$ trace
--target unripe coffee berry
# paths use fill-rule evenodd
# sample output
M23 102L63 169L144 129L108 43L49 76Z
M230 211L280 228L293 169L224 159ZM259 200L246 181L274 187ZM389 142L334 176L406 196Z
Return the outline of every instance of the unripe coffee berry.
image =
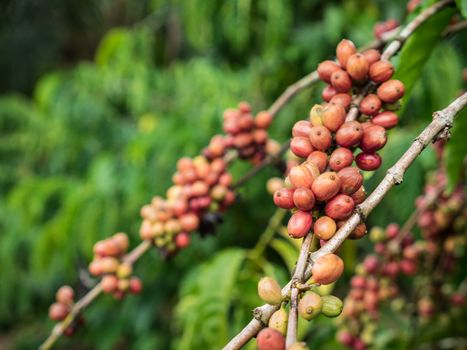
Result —
M304 158L308 156L314 149L308 137L293 137L290 144L290 148L291 150L296 156Z
M382 106L382 103L378 96L374 94L369 94L360 102L359 107L360 112L363 114L372 116L378 113Z
M333 86L329 85L325 87L322 92L322 99L327 102L329 102L330 101L332 97L334 97L337 93L336 89Z
M389 80L380 85L377 90L377 94L379 98L383 101L387 103L394 103L404 95L405 90L404 85L401 81L397 80Z
M280 309L274 312L269 320L268 325L269 328L274 329L278 331L284 336L286 335L287 329L288 319L288 315L287 311L283 308L280 308Z
M339 194L327 202L324 211L326 215L336 220L340 220L348 218L351 215L354 208L354 203L351 197L343 194Z
M333 96L329 102L331 104L339 105L343 107L343 108L347 110L349 107L351 103L351 96L347 93L339 93L334 96Z
M312 214L307 212L301 211L296 211L291 217L288 222L287 229L289 235L293 238L301 238L305 236L310 230L313 222L312 218Z
M322 308L322 312L325 316L330 317L335 317L339 316L342 312L343 308L343 301L338 298L332 295L327 295L321 297L323 303Z
M330 60L326 60L326 61L321 62L318 66L317 70L319 78L323 81L329 83L330 83L331 76L335 71L340 70L340 66L336 63L335 62Z
M285 339L283 335L275 329L269 328L263 328L258 334L256 338L258 350L285 350Z
M392 64L390 62L381 60L371 65L369 72L370 79L376 83L382 83L390 79L392 76L394 72L394 68Z
M363 136L363 129L360 123L356 121L349 121L351 122L346 122L337 130L336 135L336 141L339 146L346 147L351 147L357 145L360 141Z
M325 285L335 282L342 274L344 269L344 264L341 258L334 254L327 254L317 259L314 263L312 269L312 278L314 282Z
M326 151L331 145L332 141L332 136L329 130L329 129L324 126L313 126L310 132L309 138L313 147L318 150L322 151Z
M315 221L313 228L313 233L320 239L324 240L328 240L333 237L335 233L337 228L336 223L333 219L327 216L322 216Z
M367 59L361 53L356 53L349 57L346 65L346 69L348 73L353 79L358 81L365 79L368 73L369 69L369 65Z
M334 171L338 171L346 167L351 165L354 159L353 153L347 148L343 147L339 147L332 152L329 159L329 164L330 168Z
M366 171L372 171L378 169L381 165L382 161L380 156L376 153L365 153L363 152L356 156L356 163L359 168Z
M373 152L382 148L387 142L386 131L383 127L376 125L372 125L365 129L363 135L362 139L360 142L360 147L363 151L368 153Z
M352 86L352 81L349 75L346 71L342 70L337 70L339 71L334 72L331 77L331 85L335 88L337 92L344 93L350 91L350 90Z
M339 192L341 185L341 180L335 172L327 172L320 175L313 183L311 187L316 199L320 201L325 201L335 196Z
M271 305L276 305L280 303L282 299L280 286L276 280L270 277L263 277L258 284L258 294L261 299L265 302Z
M314 208L315 202L315 198L313 192L310 190L312 189L300 187L295 190L293 194L293 201L295 205L299 210L305 211L309 211Z
M292 132L293 137L309 137L310 132L312 126L310 122L305 120L301 120L297 122L293 125Z
M301 317L308 321L316 317L321 313L323 302L320 295L314 292L310 291L305 293L299 302L298 307L298 311Z
M349 40L345 39L344 39L337 45L336 50L336 55L339 62L341 66L345 68L349 58L354 54L358 51L357 50L353 42Z
M324 108L322 120L324 126L333 132L337 131L341 125L345 122L346 113L345 108L341 106L336 104L329 104Z
M378 114L372 118L372 123L379 126L383 127L388 130L394 127L398 124L398 116L393 112L389 111L385 111L383 112Z
M362 185L363 181L363 177L358 168L356 167L345 167L338 172L338 175L341 181L341 192L347 195L351 195L357 191Z
M311 108L311 109L309 113L309 117L311 125L314 126L319 126L323 125L322 119L323 117L324 112L324 108L322 105L316 104Z
M380 60L381 55L379 51L375 49L370 49L368 50L367 50L362 53L367 60L370 67L371 70L371 66L376 62Z
M107 275L103 276L101 283L102 288L105 293L111 293L115 291L118 287L118 278L114 275Z
M320 173L324 172L327 166L328 162L328 158L327 154L321 151L313 151L307 158L307 162L316 165Z

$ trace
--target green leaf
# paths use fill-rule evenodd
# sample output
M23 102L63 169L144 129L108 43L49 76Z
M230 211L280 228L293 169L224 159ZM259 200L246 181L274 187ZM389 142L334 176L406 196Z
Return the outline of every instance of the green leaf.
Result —
M271 246L274 248L284 261L288 268L291 273L292 271L295 266L296 261L298 257L298 251L293 245L286 241L282 239L275 239L271 242Z
M467 18L467 0L456 0L456 3L464 18Z
M449 22L454 12L452 8L446 8L435 15L417 29L415 33L407 40L400 54L399 63L394 78L402 81L405 86L405 95L403 99L403 109L409 99L411 91L415 83L419 78L427 61L435 47L441 39L441 33Z
M452 137L446 145L445 157L448 179L448 189L451 190L455 187L459 180L464 166L464 161L466 156L467 144L467 139L465 135L467 128L467 109L464 109L457 117L452 130Z

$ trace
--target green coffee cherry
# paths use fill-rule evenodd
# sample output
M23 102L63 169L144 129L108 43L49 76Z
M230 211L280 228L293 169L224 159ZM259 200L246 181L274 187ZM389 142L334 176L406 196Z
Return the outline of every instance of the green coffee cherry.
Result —
M270 277L264 277L259 281L258 286L258 294L261 299L268 304L273 305L277 305L282 301L281 288L277 281Z
M283 335L285 336L287 331L288 318L288 314L286 310L284 308L280 308L280 309L273 313L269 321L268 326L270 328L274 329L278 331Z
M309 291L303 296L298 305L298 311L301 317L308 321L318 316L321 312L323 304L322 298L318 294L314 292Z
M343 303L340 299L336 297L331 295L328 295L321 298L323 303L322 310L322 312L325 316L330 317L336 317L340 315L343 309Z

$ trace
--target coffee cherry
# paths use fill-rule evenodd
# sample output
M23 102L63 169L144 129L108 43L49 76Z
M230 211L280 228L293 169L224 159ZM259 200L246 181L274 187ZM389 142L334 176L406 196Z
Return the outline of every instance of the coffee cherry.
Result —
M359 109L362 114L369 115L374 115L378 113L381 108L382 104L380 99L379 99L377 95L373 94L370 94L363 98L359 105Z
M329 164L330 168L334 171L338 171L352 164L352 163L354 159L353 153L347 148L341 147L339 147L332 152L329 159Z
M308 137L293 137L290 144L290 148L291 150L296 156L304 158L308 156L314 149Z
M340 220L348 218L351 215L354 208L354 203L351 197L343 194L339 194L327 202L324 211L326 215L336 220Z
M274 200L275 205L281 208L286 209L293 209L295 206L293 198L294 191L295 190L286 188L282 188L274 193L273 202Z
M349 331L343 330L341 331L339 331L336 336L337 340L342 344L346 346L351 347L354 341L354 337L353 336Z
M137 277L132 277L131 276L129 289L131 293L135 294L139 294L142 290L143 287L141 279L140 279Z
M255 143L259 145L261 145L265 144L268 138L268 132L262 129L257 129L253 131L253 138Z
M360 143L360 148L365 152L373 152L382 148L387 143L386 131L383 127L376 125L372 125L365 129L363 135L362 139Z
M385 128L386 129L390 129L394 127L398 124L398 116L393 112L389 111L385 111L383 112L378 114L372 118L372 123L376 125L378 125Z
M392 76L394 72L394 68L392 64L390 62L381 60L371 65L369 72L370 79L376 83L382 83L390 79Z
M414 261L406 259L402 259L399 264L400 265L400 269L402 273L408 276L412 276L415 275L418 269L417 270L417 265Z
M280 308L280 309L274 312L270 318L268 323L268 327L272 329L274 329L278 331L284 336L286 335L287 329L288 319L288 315L287 311L283 308Z
M344 264L341 258L334 254L327 254L317 259L314 263L312 269L312 278L315 283L326 285L334 282L343 274Z
M322 312L325 316L330 317L335 317L339 316L342 312L343 308L343 301L338 298L332 295L327 295L321 297L323 303L322 308Z
M292 132L293 137L308 137L310 133L311 129L312 126L310 122L305 120L301 120L297 122L293 125Z
M320 172L317 166L314 164L307 161L305 161L300 165L306 167L310 172L311 173L313 178L316 179L320 174Z
M351 56L357 52L357 50L353 42L349 40L345 39L344 39L337 45L336 50L336 55L339 62L342 67L346 68L346 65L348 60Z
M256 339L257 343L258 350L285 350L285 338L281 333L274 329L268 328L263 328L258 334Z
M332 140L332 136L329 130L324 126L313 126L311 129L310 133L309 138L313 147L318 150L322 151L326 151L331 145Z
M361 238L365 236L367 232L366 224L362 222L363 223L358 224L357 226L352 232L349 236L350 239L356 240Z
M330 85L328 85L323 89L322 94L322 99L327 102L329 102L330 101L332 97L334 97L337 93L336 89L332 86Z
M302 318L308 321L316 317L321 313L323 302L319 294L314 292L310 291L305 293L299 302L298 307L298 312Z
M118 279L115 275L111 274L113 275L107 275L103 276L101 283L102 288L105 293L111 293L118 289Z
M328 158L327 154L321 151L313 151L307 158L307 162L316 165L320 173L324 172L327 166L328 162Z
M366 192L363 186L361 186L356 192L351 195L351 196L354 201L355 205L362 203L366 198L367 196Z
M351 147L357 145L360 141L363 136L363 129L360 123L356 121L349 121L351 122L346 122L337 130L336 135L336 141L339 146L346 147Z
M129 277L132 273L133 269L132 270L132 265L128 263L121 263L118 268L116 273L119 279L120 278L125 278Z
M327 83L330 83L331 76L335 71L340 70L340 66L336 63L333 61L328 60L321 62L318 66L317 70L319 78L323 81Z
M185 214L179 218L182 230L186 232L190 232L198 229L199 225L199 220L198 216L193 213L188 213L186 214Z
M394 103L404 95L405 90L404 85L401 81L397 80L389 80L380 85L377 90L377 94L379 98L383 101L387 103Z
M72 288L69 286L65 285L65 286L60 287L56 293L56 300L60 303L67 305L73 303L74 296L74 292Z
M101 266L103 273L114 273L117 271L119 264L119 263L118 259L111 257L104 257L100 259L101 265Z
M341 181L341 192L347 195L351 195L357 191L362 185L363 181L363 177L358 168L354 167L346 167L342 169L337 174Z
M324 107L318 104L315 104L311 109L309 113L309 117L311 125L314 126L319 126L323 125L322 119L323 117L324 111Z
M96 276L100 275L103 273L102 266L100 259L98 259L92 261L89 266L88 269L91 275Z
M276 305L280 303L282 299L280 286L276 280L270 277L263 277L258 284L258 294L261 299L265 302L271 305Z
M112 237L113 240L118 247L119 249L122 253L127 251L129 246L129 240L127 234L123 233L124 232L121 232L114 234Z
M55 302L50 306L49 311L49 318L55 321L61 321L66 318L69 312L69 308L64 304L59 302Z
M378 169L381 165L382 161L380 156L376 153L365 153L363 152L356 156L356 163L359 168L366 171L372 171Z
M181 249L185 248L189 246L191 242L191 239L188 233L184 232L180 232L180 233L176 235L175 240L176 247L179 249Z
M266 185L268 193L274 195L274 193L284 187L284 180L281 178L277 177L273 177L268 180Z
M312 184L311 188L317 200L321 201L325 201L335 196L339 192L341 185L341 181L335 172L327 172L320 175Z
M349 75L346 71L342 70L337 70L339 71L334 72L331 77L331 84L335 89L335 90L340 93L344 93L349 92L352 86L352 81Z
M287 229L289 236L296 238L301 238L305 236L310 230L313 222L312 218L312 214L302 211L296 211L291 217L288 222Z
M335 105L339 105L343 107L346 111L348 109L351 103L351 96L347 93L339 93L334 96L333 96L329 102L331 104Z
M379 51L375 49L370 49L366 50L362 53L365 58L366 58L371 70L371 66L376 62L380 60L381 55Z
M334 220L327 216L322 216L316 220L313 227L313 231L316 236L320 239L324 240L328 240L333 237L335 233L337 228L336 223Z
M323 112L322 121L324 126L333 132L337 131L341 125L345 122L346 112L343 106L330 104L324 108Z
M305 211L309 211L314 208L315 200L314 195L312 191L310 189L301 187L296 189L293 193L293 201L295 205L299 210Z
M302 164L298 166L294 166L290 171L288 176L290 181L295 188L302 187L311 188L311 186L315 179L315 174L312 173L308 167Z
M390 223L386 228L386 235L388 239L392 239L396 237L399 233L400 229L399 225L395 223Z
M129 279L119 279L118 282L118 288L117 286L118 291L125 292L127 292L130 286L130 282Z
M358 81L365 79L368 73L369 69L369 65L367 59L361 53L356 53L349 57L346 65L346 69L348 73L353 79Z
M267 111L260 111L256 116L254 122L256 126L257 127L261 129L267 129L270 125L272 122L273 118L271 114Z

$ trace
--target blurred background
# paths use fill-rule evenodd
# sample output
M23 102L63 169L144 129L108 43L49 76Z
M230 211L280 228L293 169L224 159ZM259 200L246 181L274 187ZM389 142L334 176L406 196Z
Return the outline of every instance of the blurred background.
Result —
M221 132L222 112L242 100L250 102L255 112L267 108L287 86L313 70L321 60L333 58L335 45L345 36L360 46L372 40L374 23L392 18L405 22L407 1L230 0L226 1L186 0L80 0L3 0L0 9L0 349L29 349L37 347L54 325L46 316L57 288L66 282L85 294L86 268L91 259L93 243L118 231L129 232L134 247L138 242L139 208L156 194L164 195L179 156L195 156L216 132ZM72 338L59 340L58 349L218 349L248 321L251 309L260 303L255 284L264 273L276 276L283 284L287 279L298 250L280 237L266 247L262 258L257 257L258 242L275 208L265 186L267 178L281 175L278 170L266 169L240 190L240 198L214 236L193 239L192 246L170 260L165 260L153 249L135 267L145 286L143 293L120 302L104 295L85 312L87 325ZM393 131L383 152L384 166L369 179L370 191L431 117L431 113L451 101L462 87L462 71L467 56L465 31L433 45L421 57L402 116L401 127ZM403 221L414 211L414 200L424 186L425 172L437 166L433 150L426 151L409 171L403 185L393 190L369 218L369 225ZM305 117L311 105L320 100L321 84L302 92L273 122L271 136L284 143L294 122ZM333 321L321 319L302 331L308 333L313 349L338 349ZM368 241L346 243L343 253L348 275L337 283L336 295L345 296L347 282L361 252L367 249ZM396 348L405 335L398 330L385 337L380 348ZM233 169L236 179L249 168L249 164L236 164Z

